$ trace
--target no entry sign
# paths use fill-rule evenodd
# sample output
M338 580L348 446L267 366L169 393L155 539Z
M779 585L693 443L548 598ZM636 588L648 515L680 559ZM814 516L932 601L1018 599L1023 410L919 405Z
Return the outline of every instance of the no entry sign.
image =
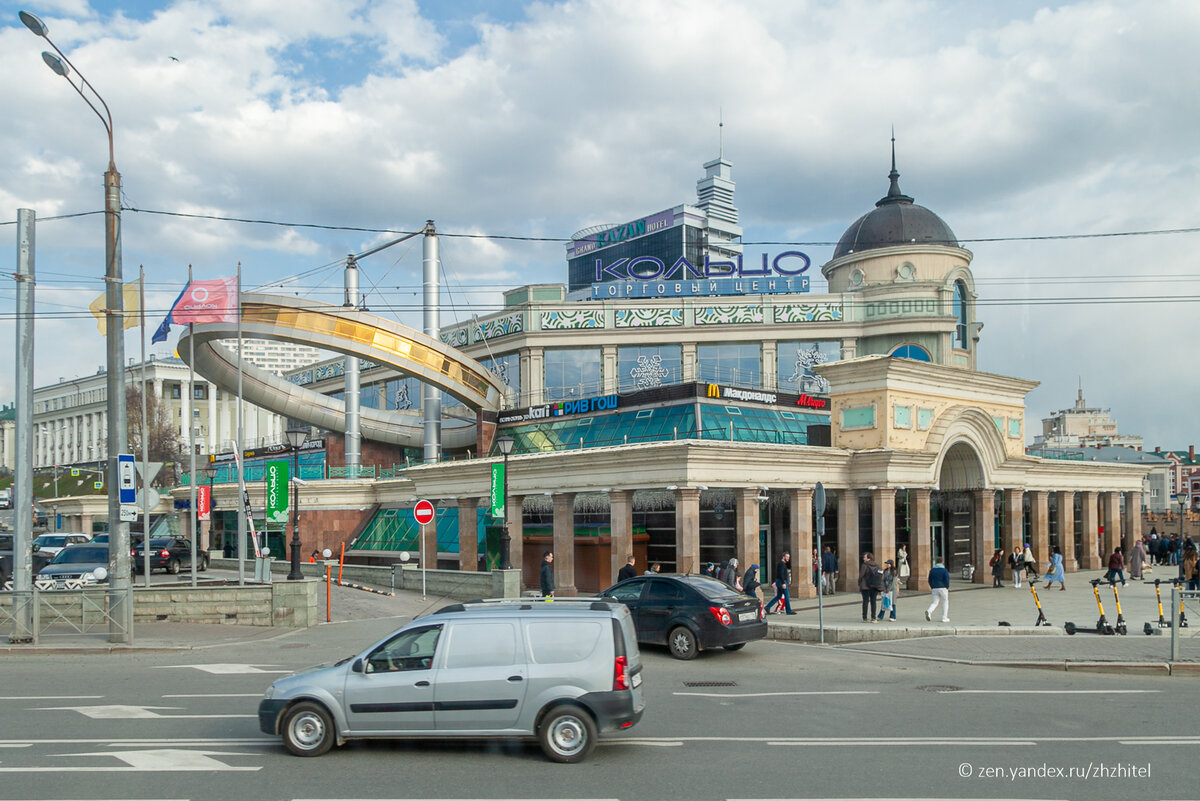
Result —
M433 521L435 514L435 510L433 504L427 500L419 500L415 506L413 512L414 518L419 525L426 525Z

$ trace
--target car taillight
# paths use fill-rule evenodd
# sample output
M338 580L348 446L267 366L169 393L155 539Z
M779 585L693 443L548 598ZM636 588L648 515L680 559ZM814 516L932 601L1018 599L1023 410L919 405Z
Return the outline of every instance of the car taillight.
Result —
M160 556L165 558L170 556L170 555L169 551L164 549L160 551Z
M760 621L764 619L765 615L764 605L761 602L758 606L758 618Z
M709 607L709 610L722 626L729 626L732 622L732 618L728 610L724 607Z
M629 686L627 670L627 656L616 656L614 662L614 669L613 690L628 690Z

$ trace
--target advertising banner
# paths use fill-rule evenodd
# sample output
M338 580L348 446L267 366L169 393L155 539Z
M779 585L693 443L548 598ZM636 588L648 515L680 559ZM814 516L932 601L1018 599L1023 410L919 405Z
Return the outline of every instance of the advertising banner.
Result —
M288 492L289 474L289 466L287 461L269 461L266 466L265 478L266 482L266 521L276 523L287 523L289 508L289 496Z
M492 464L490 497L491 516L503 518L505 514L504 484L505 480L505 466L502 462Z
M202 522L211 520L211 487L202 485L197 487L197 520Z

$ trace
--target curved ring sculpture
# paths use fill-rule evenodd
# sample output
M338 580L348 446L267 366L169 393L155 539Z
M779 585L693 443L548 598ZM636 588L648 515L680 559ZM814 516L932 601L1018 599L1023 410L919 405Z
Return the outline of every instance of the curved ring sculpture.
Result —
M435 386L474 410L497 411L504 393L504 385L482 365L453 348L405 326L359 310L299 298L261 294L241 294L242 337L308 345L386 365L405 375ZM245 362L242 371L244 400L269 411L335 432L345 430L345 402L300 386ZM237 338L237 323L214 323L194 325L195 370L227 393L237 393L237 355L215 341ZM423 426L413 424L413 414L369 408L360 409L360 430L364 438L390 444L420 448L423 442ZM474 426L443 429L443 443L448 447L468 447L476 441ZM189 352L189 335L185 330L176 349L186 363Z

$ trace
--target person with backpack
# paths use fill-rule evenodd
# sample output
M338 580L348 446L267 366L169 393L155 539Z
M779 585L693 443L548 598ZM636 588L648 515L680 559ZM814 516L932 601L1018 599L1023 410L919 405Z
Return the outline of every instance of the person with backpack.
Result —
M862 612L863 622L876 622L876 608L879 594L883 587L883 577L882 570L874 559L873 553L868 551L863 554L858 583L858 587L862 597Z
M774 582L776 593L767 607L766 613L770 615L781 601L787 615L797 614L790 608L789 586L790 582L790 552L784 552L776 567Z

